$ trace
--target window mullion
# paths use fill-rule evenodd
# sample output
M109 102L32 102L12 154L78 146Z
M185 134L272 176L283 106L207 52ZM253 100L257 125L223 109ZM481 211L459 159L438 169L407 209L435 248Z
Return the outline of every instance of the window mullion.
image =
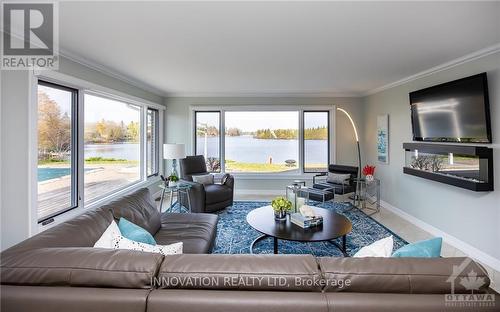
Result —
M77 124L77 172L78 170L77 179L78 207L84 207L84 200L85 196L84 191L84 163L85 159L84 150L84 115L85 110L84 91L83 89L79 89L78 95L78 99Z
M302 175L305 172L304 153L305 144L304 139L304 110L300 110L299 113L299 135L298 139L299 149L299 171Z
M220 127L219 136L220 134L219 142L220 142L219 146L220 152L219 150L220 158L220 170L221 172L225 172L225 134L226 130L225 125L225 113L224 109L219 111L220 117L219 116L220 123Z

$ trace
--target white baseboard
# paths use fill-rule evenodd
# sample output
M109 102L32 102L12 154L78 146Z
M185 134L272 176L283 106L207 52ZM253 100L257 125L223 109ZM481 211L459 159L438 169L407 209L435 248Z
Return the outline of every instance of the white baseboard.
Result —
M458 249L470 257L490 267L500 273L500 260L453 236L419 219L396 207L384 201L381 201L381 206L423 230L435 236L443 238L443 241Z

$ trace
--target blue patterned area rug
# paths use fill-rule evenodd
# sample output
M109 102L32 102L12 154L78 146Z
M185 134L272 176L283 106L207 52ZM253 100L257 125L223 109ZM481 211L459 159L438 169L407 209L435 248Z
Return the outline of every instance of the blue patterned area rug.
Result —
M252 241L262 234L255 230L246 222L246 215L252 210L270 204L270 202L242 201L236 201L232 206L218 213L219 217L216 245L214 249L213 253L225 254L239 254L250 253L249 247ZM344 215L350 219L353 225L352 232L347 235L347 253L351 256L357 252L360 248L390 235L394 236L394 250L408 243L407 242L379 223L356 208L350 209L353 205L349 203L331 202L316 205ZM311 254L317 256L343 256L341 252L332 244L328 242L320 242L308 243L279 240L279 254ZM267 238L257 243L254 247L254 253L273 253L273 238ZM339 238L337 243L341 244L341 239Z

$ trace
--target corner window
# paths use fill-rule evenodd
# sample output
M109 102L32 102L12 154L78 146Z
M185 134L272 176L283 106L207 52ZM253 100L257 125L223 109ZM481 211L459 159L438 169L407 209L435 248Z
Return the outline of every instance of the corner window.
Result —
M56 215L77 207L77 155L76 140L77 136L76 119L78 100L78 90L39 80L37 91L38 118L37 122L38 140L38 166L37 170L38 190L38 205L37 209L38 219L41 222Z
M158 175L160 167L159 154L160 110L132 99L127 99L94 91L86 91L39 79L37 86L37 148L38 152L37 175L37 218L39 223L46 224L50 223L54 217L76 208L82 208L98 200L112 195L117 192L146 180L152 176Z

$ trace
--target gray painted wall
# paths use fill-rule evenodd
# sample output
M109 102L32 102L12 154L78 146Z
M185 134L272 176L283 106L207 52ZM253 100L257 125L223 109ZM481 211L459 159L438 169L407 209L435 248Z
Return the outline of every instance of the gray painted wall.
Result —
M29 146L29 112L29 105L30 87L28 71L1 71L1 134L1 158L1 181L0 206L1 232L0 249L3 250L29 237L30 231L29 191L27 186L30 184L28 156ZM134 96L161 104L163 103L163 98L92 69L62 57L59 72Z
M167 107L166 115L165 132L166 143L185 143L188 153L191 149L191 140L192 130L189 122L190 114L190 106L201 106L205 105L209 106L220 105L246 106L257 105L334 105L345 109L350 113L358 127L358 131L360 134L363 128L362 118L363 120L362 101L358 98L308 98L286 97L206 97L181 97L177 98L168 98L164 101ZM354 135L351 124L344 114L337 112L336 128L337 136L337 148L336 152L337 162L343 164L357 164L357 152ZM282 191L291 181L281 179L257 180L238 178L235 184L236 191L245 190L255 190ZM170 164L165 167L170 169Z
M3 249L28 237L30 229L30 216L28 206L29 199L28 192L29 170L28 161L29 139L28 132L29 116L28 112L29 90L29 78L28 71L1 71L1 120L0 125L1 143L1 184L0 202L1 236L0 247Z
M500 259L500 143L500 52L492 55L454 67L382 92L365 97L364 142L366 161L377 165L376 176L382 180L382 199L392 205L425 222L475 247L496 258ZM494 148L494 178L496 182L495 191L487 193L478 193L404 174L402 170L404 162L403 142L412 142L412 136L408 94L409 92L475 74L487 71L489 86L493 142L489 147ZM390 152L390 165L376 163L376 119L378 114L389 114Z

